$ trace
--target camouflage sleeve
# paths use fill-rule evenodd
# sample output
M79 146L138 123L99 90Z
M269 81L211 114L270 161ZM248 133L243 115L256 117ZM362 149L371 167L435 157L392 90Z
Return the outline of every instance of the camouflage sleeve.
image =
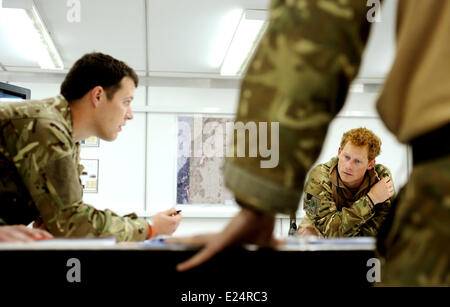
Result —
M311 221L317 231L324 237L349 237L359 235L362 227L374 216L374 212L371 208L368 197L364 196L355 202L348 208L343 208L339 212L334 201L331 187L329 181L325 181L319 179L328 177L323 175L320 165L311 170L305 188L304 207L306 214Z
M379 229L386 218L390 210L392 201L395 197L395 191L393 196L382 203L377 204L374 209L375 213L373 218L362 226L361 233L366 236L373 236L377 235ZM393 179L392 175L388 168L380 164L375 166L375 170L377 173L379 178L381 179L385 177L390 177L392 181Z
M142 240L146 237L148 229L145 221L137 219L135 215L121 217L109 210L100 211L82 202L82 189L76 164L73 157L74 153L73 144L67 131L56 122L48 120L33 120L25 123L17 144L18 152L13 161L36 206L47 229L55 236L74 237L115 236L119 241L128 240Z
M267 142L272 151L272 164L267 166L267 153L263 153L260 148L256 157L237 157L237 142L235 138L234 155L228 158L224 167L225 183L233 192L238 202L254 210L272 214L279 212L289 214L297 211L305 175L319 154L330 122L341 108L345 100L349 85L357 73L361 57L369 32L369 24L366 19L366 1L310 0L287 1L273 0L270 9L270 23L250 65L242 84L236 120L245 124L256 123L259 138L269 135ZM245 143L247 153L256 148L258 142L246 138ZM264 122L269 129L266 134L261 129L265 129Z

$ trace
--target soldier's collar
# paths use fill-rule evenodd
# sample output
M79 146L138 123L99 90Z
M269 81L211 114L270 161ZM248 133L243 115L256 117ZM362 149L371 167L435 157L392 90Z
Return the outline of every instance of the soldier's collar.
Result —
M334 157L327 163L329 167L329 174L331 177L331 175L333 171L337 166L338 162L338 157L336 157L338 156Z
M71 108L69 103L62 94L58 94L57 97L61 102L61 103L63 106L60 110L64 119L65 119L67 123L67 127L70 134L73 138L73 124L72 113Z
M371 170L367 170L364 175L364 178L359 187L358 190L367 189L379 180L378 176L373 167ZM338 176L339 178L337 164L337 159L336 162L333 166L334 167L330 167L330 179L331 183L337 187L346 189L348 190L349 189L342 181L342 185L339 181Z

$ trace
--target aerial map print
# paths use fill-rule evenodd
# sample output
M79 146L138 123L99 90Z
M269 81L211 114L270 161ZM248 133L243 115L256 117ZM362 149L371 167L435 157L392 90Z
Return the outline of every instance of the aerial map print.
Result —
M222 174L225 152L225 126L226 122L231 122L232 118L178 117L178 144L177 167L177 204L224 204L226 200L233 200L233 195L229 190L225 188Z

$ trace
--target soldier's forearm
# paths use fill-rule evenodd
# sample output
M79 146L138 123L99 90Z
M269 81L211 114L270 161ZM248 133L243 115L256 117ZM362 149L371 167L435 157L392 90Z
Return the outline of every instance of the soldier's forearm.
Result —
M366 201L359 201L349 208L343 208L342 211L334 210L315 222L316 228L326 237L330 237L353 236L358 234L362 226L373 217L374 213Z
M145 221L130 217L121 217L109 210L98 210L91 206L80 201L73 204L65 206L64 210L59 210L54 207L50 201L43 203L42 201L37 205L41 210L41 215L48 230L54 235L58 237L103 237L114 236L120 241L135 241L144 240L148 232L148 229Z

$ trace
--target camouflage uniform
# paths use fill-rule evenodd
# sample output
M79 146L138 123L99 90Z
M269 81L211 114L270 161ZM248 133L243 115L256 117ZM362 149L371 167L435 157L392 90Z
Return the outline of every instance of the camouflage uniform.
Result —
M449 266L450 246L450 157L448 156L436 160L418 164L413 170L409 178L408 184L399 192L399 196L394 201L393 208L397 209L391 212L382 228L378 237L378 244L377 255L385 259L385 263L382 267L381 276L383 285L395 286L399 285L418 286L450 286L450 270Z
M312 169L305 186L304 191L304 207L306 214L305 219L310 220L313 227L322 237L328 237L375 236L382 223L385 219L390 207L391 203L390 199L373 207L367 195L371 187L384 177L392 177L388 169L384 166L380 164L376 164L373 169L367 171L363 180L357 191L350 191L338 178L337 166L338 162L338 158L336 157L331 159L328 163L318 165Z
M260 168L263 156L238 158L236 143L234 157L228 158L224 167L225 183L233 191L238 202L244 207L269 214L281 213L294 214L297 210L306 173L318 157L330 122L339 111L344 103L350 83L358 72L362 54L368 37L370 25L366 18L369 8L366 1L332 0L273 0L270 9L270 24L258 48L242 83L236 120L244 123L279 122L279 164L274 168ZM415 170L407 189L414 200L414 206L401 201L397 210L405 218L395 217L392 231L401 237L403 246L393 244L388 246L398 259L387 256L383 281L387 283L410 284L422 284L416 277L422 274L428 277L420 280L435 280L437 284L449 283L449 231L450 223L448 199L450 199L448 181L426 180L441 188L431 189L437 193L433 201L420 203L419 199L425 199L426 195L414 195ZM449 1L412 1L399 1L399 13L406 4L428 6L427 11L436 13L436 17L449 15ZM426 264L421 265L421 258L416 258L414 266L410 265L413 260L407 258L415 254L415 246L421 242L423 250L432 249ZM414 75L410 65L424 63L419 58L424 52L414 50L417 56L404 68L402 77ZM438 178L449 178L450 170L448 163L442 168L433 167L429 170ZM421 207L417 214L421 214L421 226L413 229L410 223L416 213L408 211L413 208ZM442 87L433 86L434 93L440 90L440 107L448 106L448 92L442 91ZM440 32L436 31L442 44L448 41L448 34L442 26L448 19L441 18ZM397 106L414 96L404 96L389 101L385 106ZM448 79L449 69L442 69L442 65L435 68L440 71L438 82ZM433 48L435 59L448 60L442 56L448 49ZM389 113L401 120L403 112L390 110L382 113L382 119ZM427 117L429 132L443 122L432 122L433 117ZM438 24L427 14L428 19L423 21L428 28ZM404 87L398 87L397 92L404 94L410 84L402 83ZM449 113L438 114L443 121L450 121ZM434 38L425 29L423 39L429 41ZM438 218L442 223L431 223L430 216ZM404 123L405 127L416 124L417 120ZM409 49L406 41L402 46L407 54ZM419 15L411 24L422 19ZM251 145L247 138L245 146ZM428 190L417 189L423 193Z
M72 237L115 236L119 240L142 240L146 238L148 231L147 223L133 214L121 218L109 210L100 211L82 202L83 190L80 179L82 168L80 164L80 145L74 141L72 117L69 105L62 95L41 101L29 101L18 103L0 104L0 219L9 224L27 224L37 219L41 218L49 232L56 236Z

